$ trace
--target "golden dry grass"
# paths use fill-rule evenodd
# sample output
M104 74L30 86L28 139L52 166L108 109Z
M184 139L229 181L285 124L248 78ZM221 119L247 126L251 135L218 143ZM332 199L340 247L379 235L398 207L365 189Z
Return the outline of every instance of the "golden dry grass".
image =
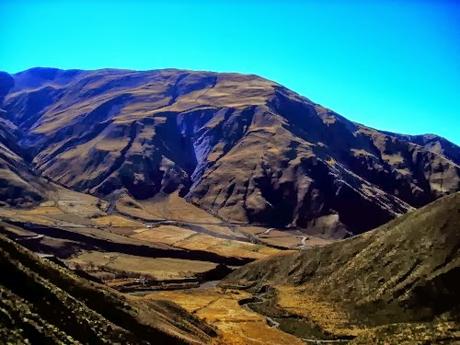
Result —
M80 194L71 192L63 195L65 200L56 202L47 202L33 209L24 209L0 208L0 216L17 221L26 222L48 226L58 227L63 226L71 226L75 231L98 237L105 238L118 242L136 243L149 242L155 244L171 245L179 248L201 250L218 254L223 256L259 259L279 252L279 250L258 244L254 244L237 240L245 237L239 232L234 232L228 227L218 224L207 224L206 221L217 220L212 215L208 215L204 210L199 211L207 215L202 221L208 231L216 233L216 236L234 236L235 240L224 239L205 234L198 233L192 230L173 225L162 225L152 228L147 228L144 223L123 215L115 214L110 215L97 213L98 207L93 203L85 206L80 204L75 199ZM168 208L173 202L186 203L176 196L171 196L166 203L160 202L155 202L156 207ZM182 219L194 220L185 212ZM191 212L197 208L192 205L188 204ZM97 199L91 198L83 200L92 202ZM74 202L76 207L70 207ZM265 228L259 228L261 233ZM79 214L83 208L83 215ZM162 213L161 217L167 215ZM61 207L64 203L66 207Z
M53 218L54 216L63 215L64 213L56 207L39 207L31 209L20 209L0 208L0 216L6 218L24 222L32 222L36 224L53 226L59 222Z
M391 345L408 345L431 344L447 344L458 345L460 342L460 328L458 322L452 322L436 321L432 323L396 323L373 328L367 330L363 332L356 338L352 340L349 344L358 345L378 344Z
M325 301L326 299L313 292L305 284L301 287L287 286L275 286L278 293L278 298L277 305L293 314L305 317L318 325L324 330L337 336L356 336L364 330L354 325L350 324L347 314L336 304Z
M156 243L161 243L170 245L174 245L187 238L196 234L195 232L190 230L181 228L176 226L168 225L161 225L163 226L156 227L152 229L145 228L134 230L134 234L130 236L139 240L151 242Z
M229 257L241 257L257 259L265 257L279 252L279 250L261 245L238 241L224 239L218 238L203 234L195 234L190 236L179 242L175 243L175 246L182 248L189 249L202 250Z
M19 221L51 226L68 225L69 223L86 224L90 224L89 218L106 215L102 209L108 204L106 202L90 195L72 191L51 183L49 186L48 196L49 200L33 208L26 209L0 208L0 216L1 216Z
M108 216L103 216L91 219L93 223L100 226L121 227L139 228L144 227L144 224L140 222L132 220L122 216L116 215L106 215Z
M143 207L145 211L156 217L164 219L189 222L212 223L219 224L221 220L192 204L187 202L176 193L164 196L159 196L152 199L138 202Z
M216 264L203 261L166 258L147 258L112 252L102 252L91 251L84 252L67 260L70 264L78 264L84 267L90 265L97 267L106 268L111 270L135 273L143 275L147 275L159 280L176 279L192 277L197 273L205 272L216 267Z
M160 216L149 213L140 203L129 196L125 194L121 196L117 199L115 204L116 206L116 210L121 213L127 216L135 218L138 218L149 221L163 220Z
M301 345L304 343L294 336L283 332L276 328L269 327L263 316L242 307L238 304L238 300L249 297L249 293L236 291L226 291L225 293L218 289L197 289L186 291L165 291L153 293L142 298L158 300L163 299L171 300L180 305L188 311L217 328L219 333L219 338L214 340L213 344L218 345L258 345L262 344L285 345Z
M234 257L251 258L256 259L265 257L279 252L279 250L262 245L239 241L219 238L204 234L199 233L173 225L163 225L152 229L145 228L136 230L130 237L138 240L156 243L160 243L174 246L180 248L206 251L229 257Z

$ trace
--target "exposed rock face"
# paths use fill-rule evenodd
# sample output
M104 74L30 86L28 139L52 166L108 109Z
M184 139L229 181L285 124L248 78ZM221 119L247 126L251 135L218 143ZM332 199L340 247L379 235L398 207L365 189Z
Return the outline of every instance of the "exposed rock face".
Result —
M7 112L3 116L25 133L18 142L21 149L30 155L32 166L40 173L70 188L103 196L124 188L136 199L150 198L160 192L169 193L178 190L186 199L223 218L234 221L260 223L272 226L298 226L321 232L325 227L341 236L347 231L358 233L375 227L408 210L460 189L459 147L441 138L434 140L382 132L351 122L337 114L273 82L251 75L170 70L138 72L120 70L66 71L51 69L33 69L14 75L15 85L6 96L3 105Z

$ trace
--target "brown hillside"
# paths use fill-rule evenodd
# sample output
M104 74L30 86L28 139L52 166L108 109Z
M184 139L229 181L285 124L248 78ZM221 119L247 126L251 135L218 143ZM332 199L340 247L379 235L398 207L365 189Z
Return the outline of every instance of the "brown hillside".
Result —
M460 312L460 282L459 278L460 268L460 192L441 199L425 207L401 217L375 230L350 239L341 241L319 248L313 248L293 254L276 256L249 264L231 274L226 280L228 284L258 287L268 284L272 286L288 287L295 290L299 300L313 298L322 301L347 314L350 322L360 325L378 325L401 322L426 322L442 316L442 319L459 320Z
M125 190L138 200L151 198L159 194L177 192L189 201L224 219L279 227L296 226L309 229L312 233L331 232L337 237L343 237L347 231L358 233L382 224L398 215L425 204L439 197L460 190L459 148L444 140L433 141L378 131L349 121L337 114L275 83L253 75L185 71L172 69L140 72L122 70L70 71L36 68L12 76L15 82L6 95L2 106L6 111L2 116L23 132L19 145L22 151L28 153L32 167L42 175L75 190L106 196L118 190Z

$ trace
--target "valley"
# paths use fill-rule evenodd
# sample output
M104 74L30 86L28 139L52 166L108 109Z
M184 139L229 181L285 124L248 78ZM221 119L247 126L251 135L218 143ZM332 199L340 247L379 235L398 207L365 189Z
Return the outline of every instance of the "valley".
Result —
M378 130L354 122L274 82L255 75L165 69L148 71L105 69L91 71L35 68L14 74L0 73L0 269L0 343L37 344L205 344L220 345L375 344L396 345L459 344L460 184L460 147L433 134L411 136Z
M122 293L135 303L160 303L165 300L173 301L193 316L215 328L218 335L211 343L235 345L268 343L273 344L367 344L370 339L386 339L391 344L417 344L425 338L438 344L438 339L448 339L444 343L448 344L460 341L455 298L457 289L454 276L458 259L458 235L459 195L458 193L373 231L350 239L335 241L302 249L298 246L282 249L251 243L251 237L232 239L195 232L185 226L197 223L185 216L172 225L156 224L153 219L145 223L118 213L114 208L109 216L98 208L99 200L86 209L87 219L72 213L79 208L61 209L48 203L30 210L1 209L1 233L39 254L43 260L56 262L60 266L69 269L82 279L105 285ZM418 285L444 295L432 298L439 302L447 298L449 304L442 308L440 303L432 312L444 314L430 322L416 308L429 302L412 298L410 313L391 305L379 315L372 306L392 290L375 290L371 281L373 274L366 278L365 290L360 292L359 273L346 273L350 277L356 277L347 282L346 277L334 284L335 275L341 276L340 270L368 271L358 265L373 265L374 274L385 276L371 258L361 259L363 255L378 255L376 251L365 246L399 246L398 252L382 247L382 251L394 256L390 264L399 269L397 275L388 279L388 287L408 289ZM413 256L417 269L413 268L410 258L404 256L404 250L417 247L419 252ZM216 228L210 227L210 232L224 227L223 223L208 215L210 221ZM207 236L206 241L183 241L194 236ZM387 328L388 320L399 320L397 328ZM355 294L359 299L360 293L369 294L362 301L352 302ZM151 236L133 237L140 228L143 233L152 232ZM384 271L395 272L385 262L381 256ZM418 237L408 237L411 247L406 247L404 238L412 233ZM259 231L266 236L281 230ZM343 300L344 291L355 291ZM440 273L427 273L430 266ZM451 252L446 246L436 243L450 243ZM302 256L309 257L312 263L305 259L299 260ZM357 258L348 262L347 255ZM323 268L314 268L318 263L322 263ZM236 224L226 235L237 229ZM438 283L424 283L436 279ZM332 255L328 260L321 255ZM412 241L423 243L420 247Z
M210 215L200 216L201 221L197 220L197 213L192 205L186 205L181 210L168 208L168 200L152 203L151 212L143 210L144 214L137 212L133 217L126 206L122 208L123 212L119 213L117 207L109 211L106 201L79 193L60 190L59 195L62 199L55 201L48 201L32 209L24 209L0 208L0 217L3 228L2 232L10 238L42 255L54 256L69 268L87 273L102 282L117 289L126 290L129 285L131 290L165 289L187 287L194 287L206 281L220 279L235 268L251 261L271 255L290 248L295 248L302 245L296 231L273 231L270 237L263 228L226 223ZM164 219L172 214L157 213L165 208L170 212L175 210L177 218ZM328 243L328 239L312 238L313 243Z
M110 210L105 201L78 193L60 190L60 200L48 201L32 209L0 208L0 233L37 253L43 260L55 262L85 279L105 285L127 295L136 301L155 301L170 300L177 303L196 316L219 329L219 337L213 343L222 344L260 344L262 333L275 344L287 344L294 340L300 344L295 337L268 325L265 316L244 307L240 301L250 294L238 291L226 292L215 286L227 275L248 262L282 252L294 251L304 247L301 230L271 229L248 225L228 223L210 215L204 217L201 210L193 210L194 206L188 205L181 209L170 207L171 201L155 202L132 215L132 211L124 205L119 213L117 205ZM331 240L309 235L311 246L328 244ZM189 303L197 307L191 309ZM223 320L224 314L229 316Z

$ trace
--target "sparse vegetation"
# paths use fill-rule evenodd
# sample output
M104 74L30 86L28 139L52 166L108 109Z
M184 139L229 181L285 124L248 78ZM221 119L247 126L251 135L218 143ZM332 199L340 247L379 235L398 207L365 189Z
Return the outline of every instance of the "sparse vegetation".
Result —
M434 135L410 136L376 130L348 120L278 84L254 75L177 70L135 71L111 69L88 71L37 68L11 75L0 72L0 330L0 343L63 344L131 344L296 345L319 342L362 344L441 344L460 343L459 325L460 319L460 194L453 194L460 189L460 147ZM413 211L441 197L437 202Z
M166 344L181 344L207 342L214 333L210 328L172 304L163 302L139 304L102 286L98 286L75 276L61 267L50 262L46 262L8 240L0 236L0 263L2 274L0 278L0 292L2 296L0 302L0 334L4 334L10 328L9 338L40 343L89 343L93 344L159 342Z
M446 197L425 207L401 217L371 232L346 240L296 253L276 256L249 264L231 274L221 286L247 286L254 292L267 283L277 290L277 306L314 322L326 331L337 336L360 336L370 328L396 323L400 326L380 328L361 339L380 338L401 339L405 331L404 325L408 322L419 323L422 330L430 327L427 321L442 328L443 323L437 323L439 317L458 325L460 318L460 302L458 292L460 288L458 277L460 261L459 251L460 235L458 228L460 221L460 192ZM449 339L456 339L459 327L449 328ZM425 337L414 337L414 345L428 337L429 331L424 331ZM392 335L391 330L400 331L402 335ZM433 339L441 333L433 332Z

